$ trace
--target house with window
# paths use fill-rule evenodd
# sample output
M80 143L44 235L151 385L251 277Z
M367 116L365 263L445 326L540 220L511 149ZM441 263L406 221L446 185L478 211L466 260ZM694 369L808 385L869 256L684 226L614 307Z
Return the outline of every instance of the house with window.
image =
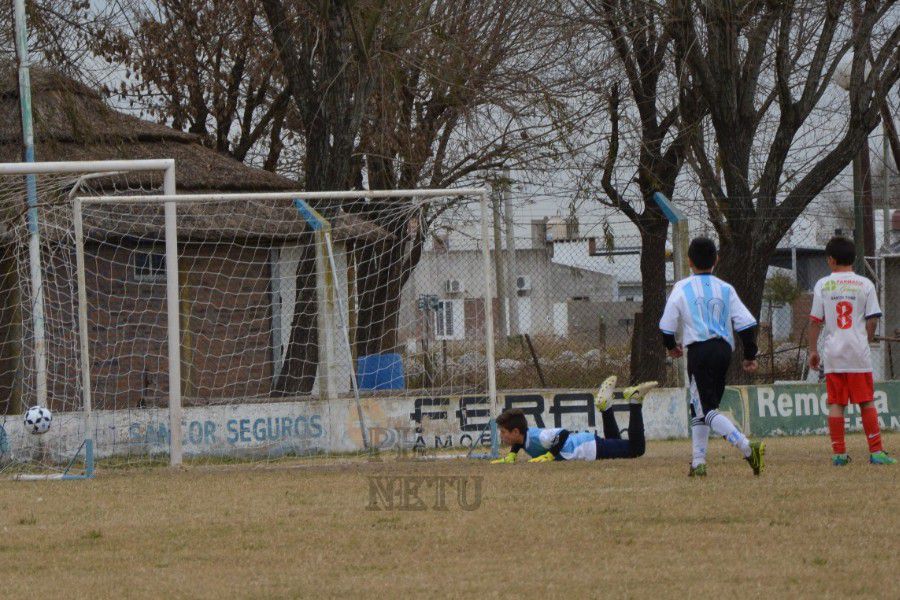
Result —
M616 279L608 275L554 262L551 252L546 248L516 249L516 271L510 279L515 289L509 290L503 300L507 323L499 323L501 300L495 296L492 303L496 332L527 333L531 335L580 336L596 340L604 327L599 305L617 298ZM444 247L424 251L418 265L404 288L401 303L401 338L412 344L419 340L468 340L483 337L485 309L484 293L485 285L482 251L477 249L452 250ZM496 286L492 250L491 273L492 288ZM517 313L517 322L512 324L510 315Z

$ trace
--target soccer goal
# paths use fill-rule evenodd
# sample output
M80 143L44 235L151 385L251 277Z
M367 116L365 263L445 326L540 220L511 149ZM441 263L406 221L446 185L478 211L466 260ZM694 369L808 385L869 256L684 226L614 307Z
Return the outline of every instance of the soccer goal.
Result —
M94 423L94 456L113 465L163 459L173 464L279 460L285 457L338 456L397 449L424 453L491 445L490 421L496 410L492 274L486 189L200 194L79 194L72 199L72 236L80 302L76 308L86 367L82 376ZM457 236L456 246L448 247L447 231Z
M93 422L89 378L93 366L83 343L88 339L85 322L79 321L77 308L88 302L78 285L80 255L76 251L73 205L77 194L133 195L175 193L174 161L167 160L20 163L0 164L0 241L2 276L0 280L0 404L0 473L21 478L84 478L93 475L96 426ZM40 426L26 424L25 417L30 406L42 406Z

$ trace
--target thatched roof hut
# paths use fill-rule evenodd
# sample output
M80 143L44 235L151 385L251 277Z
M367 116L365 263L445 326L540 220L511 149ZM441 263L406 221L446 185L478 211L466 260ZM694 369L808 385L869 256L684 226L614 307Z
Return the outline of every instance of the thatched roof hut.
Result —
M203 146L198 136L116 111L105 104L99 93L72 79L46 68L31 67L32 106L36 155L38 161L124 160L166 158L175 158L178 193L290 191L300 187L297 182L268 171L252 167ZM296 236L306 230L306 224L286 202L257 204L250 209L237 211L229 204L182 205L179 211L181 237L197 239L215 233L219 237L242 234L276 239ZM8 64L0 66L0 162L19 162L22 154L17 72ZM116 224L124 221L130 230L138 223L142 237L162 233L162 219L148 213L146 207L128 209L117 207L105 213L95 210L85 216L86 227L106 228L114 236ZM335 239L377 239L387 234L372 223L341 212L333 221ZM161 175L140 177L141 188L161 188ZM129 211L134 215L134 220L118 218ZM134 232L118 231L124 236Z
M244 395L266 394L273 371L269 313L259 308L271 303L271 249L284 244L297 246L298 236L309 228L289 201L272 202L191 203L179 205L179 239L189 247L182 290L183 304L189 307L183 354L186 390L207 385L206 395L223 394L236 385ZM115 160L174 158L177 190L182 193L291 191L300 188L297 182L245 164L203 146L198 137L108 108L98 92L46 68L31 69L35 150L38 161ZM118 356L119 350L103 335L135 327L146 330L164 323L163 283L146 283L129 278L126 250L149 241L154 243L164 238L162 207L142 204L86 205L84 215L86 239L95 244L90 268L98 274L88 282L95 304L88 315L97 356ZM20 302L19 281L27 282L17 258L24 247L24 178L6 178L0 201L0 329L8 332L5 343L0 339L0 414L16 410L21 389L33 372L20 366L31 364L23 324L27 324L28 302ZM47 243L49 259L44 264L48 346L51 395L59 399L75 395L72 366L77 364L73 317L72 253ZM159 337L144 333L128 339L127 361L94 381L108 382L109 406L130 406L131 399L116 400L120 394L159 395L168 379L158 355ZM18 89L15 69L0 62L0 162L19 162L22 154ZM71 218L65 198L75 180L66 179L59 187L41 197L41 233L44 243L71 235ZM366 220L335 208L329 212L335 239L360 244L389 237L386 231ZM89 191L101 188L104 193L139 190L158 193L162 184L162 173L109 177L89 182ZM238 341L253 375L242 369L223 369L190 361L193 355L229 356ZM228 299L214 306L200 297L211 290ZM240 340L222 338L230 331L242 331ZM95 407L103 407L101 392L95 396ZM105 244L112 239L126 240L127 244ZM137 384L128 379L136 374L144 378ZM245 382L254 381L260 387L251 389ZM92 368L106 370L106 362Z

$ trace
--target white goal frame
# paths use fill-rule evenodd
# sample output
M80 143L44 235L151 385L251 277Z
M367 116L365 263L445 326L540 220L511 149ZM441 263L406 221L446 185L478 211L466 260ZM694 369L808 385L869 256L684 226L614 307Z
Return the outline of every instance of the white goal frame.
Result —
M35 175L83 174L79 182L91 178L129 173L159 172L163 175L163 198L176 194L175 159L144 159L140 160L66 161L0 163L0 176L25 176L29 195L35 188ZM84 286L83 253L77 253L79 280L78 285L80 364L82 384L82 409L84 416L85 437L83 445L85 470L83 474L70 474L68 466L62 473L50 474L18 475L17 479L87 479L93 476L94 470L93 425L90 386L90 366L88 348L86 293ZM40 223L36 222L29 227L29 264L32 288L34 296L31 300L34 306L34 344L37 404L45 406L47 395L47 360L44 333L43 311L44 307L42 273L40 262ZM175 203L168 201L165 205L166 224L176 221ZM180 389L176 385L170 392L170 406L180 407ZM178 422L180 431L180 410L178 410ZM173 238L173 248L178 248ZM166 239L167 250L170 242Z
M78 310L80 327L85 333L81 341L83 355L88 356L86 328L87 316L83 246L82 210L85 204L165 204L166 273L168 316L170 451L170 463L173 467L182 463L180 326L179 311L177 204L206 202L222 202L254 200L293 200L313 230L322 233L321 246L327 249L325 253L317 253L317 260L329 263L318 267L335 268L330 246L330 224L305 202L311 200L378 199L407 198L478 197L480 204L481 245L484 277L485 346L490 412L489 424L492 435L492 456L496 454L497 439L494 421L497 411L497 393L493 309L494 286L491 271L489 221L491 212L488 205L489 189L480 187L441 189L371 190L349 191L307 191L192 194L174 194L174 175L170 194L167 186L162 195L80 196L73 199L73 211L76 231L79 302ZM355 382L354 386L364 445L368 446L358 392ZM341 324L344 331L345 343L349 344L346 322ZM89 386L85 385L87 402L89 403ZM89 373L85 371L82 375L89 384Z

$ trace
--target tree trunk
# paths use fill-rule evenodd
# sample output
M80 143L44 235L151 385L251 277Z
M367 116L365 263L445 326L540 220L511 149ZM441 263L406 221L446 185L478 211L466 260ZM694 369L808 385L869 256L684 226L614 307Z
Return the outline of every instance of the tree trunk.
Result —
M358 251L358 266L356 282L359 300L358 322L355 345L357 356L390 352L394 352L397 348L402 289L421 258L421 237L411 240L406 233L408 219L404 218L386 228L394 235L378 243L365 245ZM405 256L408 243L414 244L409 256Z
M666 270L665 247L668 222L655 216L649 216L641 220L641 241L642 247L641 258L642 296L642 317L639 324L636 319L632 339L630 380L632 384L642 381L654 380L664 382L666 374L664 349L660 337L658 324L662 314L666 299Z
M762 244L753 230L733 234L730 241L722 244L719 262L715 272L718 277L733 285L739 297L754 317L759 320L762 304L765 283L769 262L777 247L777 243L773 244ZM743 354L738 341L729 373L729 382L738 383L748 383L750 378L741 368Z
M296 296L288 346L286 350L283 365L273 387L271 395L277 397L309 394L312 390L315 380L319 361L316 280L316 245L309 236L298 264L296 279Z
M398 278L399 250L395 241L388 240L364 246L358 253L357 287L359 299L359 307L356 346L357 356L392 352L396 346L396 327L399 298L395 301L392 293L395 286L392 282Z

